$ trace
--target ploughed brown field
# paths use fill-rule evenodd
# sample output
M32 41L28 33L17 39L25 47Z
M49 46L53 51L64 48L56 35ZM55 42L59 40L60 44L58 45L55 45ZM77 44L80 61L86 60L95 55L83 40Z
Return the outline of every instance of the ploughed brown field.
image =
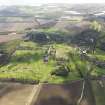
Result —
M75 82L68 84L46 84L42 85L42 87L38 96L38 98L36 102L35 101L33 105L77 105L78 100L80 99L83 83L83 81L75 81ZM103 84L103 85L102 87L99 83L99 79L98 81L94 81L90 82L92 83L93 92L95 97L96 103L96 105L105 105L105 82L104 78L100 80ZM86 87L84 91L84 95L81 101L80 105L92 105L91 102L92 104L91 94L89 90L89 87L86 85L85 85Z
M34 22L29 22L31 23L27 22L19 22L21 23L17 22L18 23L14 22L10 22L12 23L8 22L6 23L0 23L0 32L11 31L22 31L28 28L31 28L35 27L36 23Z
M23 34L19 34L22 33L26 30L32 28L34 28L36 24L35 22L3 22L5 23L1 22L0 23L0 43L7 42L13 40L23 38L21 37L25 35Z
M0 43L8 42L9 41L17 39L21 39L24 35L25 34L17 34L13 33L12 35L12 33L8 35L0 35Z
M82 88L83 84L83 81L76 81L66 84L45 84L33 85L29 84L11 83L12 82L6 83L1 83L0 81L0 105L77 105L77 101L78 101L81 95ZM93 90L96 102L96 105L104 105L105 103L105 78L102 79L97 81L94 80L90 83L92 83ZM84 95L81 101L80 105L90 105L90 104L92 100L90 98L91 93L89 93L89 90L87 85L84 91ZM103 84L104 85L100 84L102 85L99 84L100 80Z
M30 99L32 92L32 91L34 87L34 85L25 84L15 83L0 83L0 105L27 105L29 99Z

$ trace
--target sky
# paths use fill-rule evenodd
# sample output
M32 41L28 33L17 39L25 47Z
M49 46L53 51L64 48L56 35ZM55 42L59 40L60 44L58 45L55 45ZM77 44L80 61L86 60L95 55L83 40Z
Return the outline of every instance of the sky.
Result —
M0 5L33 5L40 4L53 3L105 3L105 0L0 0Z

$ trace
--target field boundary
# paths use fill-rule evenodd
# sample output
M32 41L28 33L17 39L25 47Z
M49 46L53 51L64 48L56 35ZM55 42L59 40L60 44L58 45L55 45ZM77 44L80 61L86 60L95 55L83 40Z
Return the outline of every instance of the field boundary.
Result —
M43 84L40 83L40 84L36 86L35 84L34 87L30 96L29 95L29 99L25 105L35 105L36 102L38 97Z
M26 80L22 79L10 78L0 78L0 82L5 82L12 83L10 82L15 83L30 84L35 84L35 85L39 83L39 81L35 80Z

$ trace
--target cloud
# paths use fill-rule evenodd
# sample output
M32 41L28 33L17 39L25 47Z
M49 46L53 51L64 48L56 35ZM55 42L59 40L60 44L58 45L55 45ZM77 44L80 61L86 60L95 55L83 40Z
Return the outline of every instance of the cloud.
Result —
M105 3L105 0L0 0L0 4L3 5L33 5L43 3Z

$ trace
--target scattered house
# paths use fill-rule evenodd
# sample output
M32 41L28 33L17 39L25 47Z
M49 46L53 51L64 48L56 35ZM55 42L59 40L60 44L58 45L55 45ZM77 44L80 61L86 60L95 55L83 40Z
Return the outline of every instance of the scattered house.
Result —
M100 12L93 15L97 16L100 16L105 15L105 11Z
M69 15L80 16L83 14L76 11L65 11L65 13L64 11L65 15Z
M16 35L18 33L15 32L11 32L13 33L9 33L8 35Z

